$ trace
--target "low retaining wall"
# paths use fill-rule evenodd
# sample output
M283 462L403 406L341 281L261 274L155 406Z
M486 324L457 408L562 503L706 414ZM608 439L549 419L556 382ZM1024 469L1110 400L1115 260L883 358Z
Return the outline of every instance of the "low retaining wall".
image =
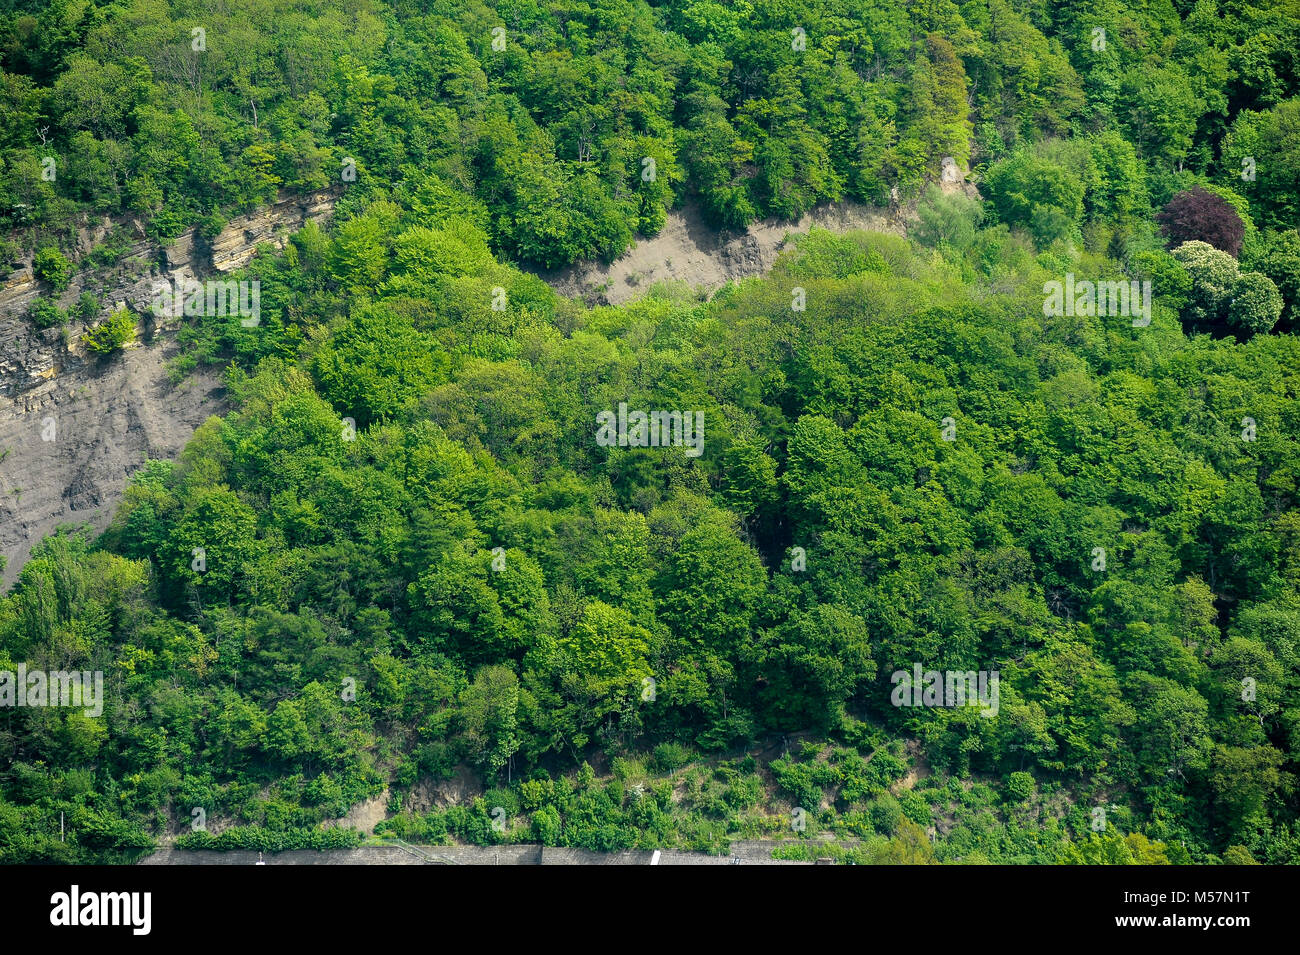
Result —
M419 851L463 865L649 865L654 854L652 850L632 850L610 853L602 853L573 848L542 847L535 845L505 845L489 847L469 846L419 846ZM296 850L264 855L264 861L269 865L423 865L424 860L396 846L367 846L353 849L315 851ZM772 859L771 852L779 843L765 842L737 842L727 856L714 856L703 853L679 850L661 850L658 865L728 865L738 858L741 864L781 865L805 865L811 863ZM258 853L244 850L224 852L163 849L141 860L142 865L247 865L258 863Z

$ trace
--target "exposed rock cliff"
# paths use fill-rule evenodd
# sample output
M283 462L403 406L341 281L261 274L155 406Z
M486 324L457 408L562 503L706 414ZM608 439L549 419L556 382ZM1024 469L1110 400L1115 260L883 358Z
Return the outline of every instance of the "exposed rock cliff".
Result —
M208 243L191 229L163 248L140 237L111 270L79 273L59 299L65 308L87 288L99 294L106 311L124 305L137 316L139 340L120 354L100 360L78 344L85 326L74 321L65 329L37 330L25 314L32 300L44 291L26 266L0 286L0 551L9 561L4 580L11 582L35 543L65 522L104 527L130 476L147 458L174 457L203 419L224 409L220 376L212 371L195 373L177 387L168 382L166 363L175 352L176 319L158 319L151 310L154 287L161 279L175 284L241 268L264 242L278 248L307 221L324 221L331 213L338 194L326 191L309 196L284 198L260 211L233 220ZM902 234L915 209L897 206L887 210L839 202L816 209L797 223L761 221L740 232L723 235L707 227L692 208L673 211L660 235L643 240L613 264L583 263L543 275L562 293L615 304L633 298L654 282L672 278L709 291L729 281L767 272L791 235L817 226L837 231L868 229ZM85 228L82 242L89 248L113 225L107 221ZM969 190L959 170L943 182L944 191Z
M594 303L620 304L644 294L648 286L661 281L681 281L700 290L713 291L726 283L767 273L786 244L787 237L816 227L838 232L859 229L904 234L907 217L915 213L907 209L889 210L842 201L816 208L796 223L773 219L761 220L738 232L720 232L707 225L697 209L691 205L669 212L664 228L655 236L641 239L614 263L585 262L541 274L558 292Z
M210 243L188 230L165 248L139 237L112 269L81 271L58 300L66 308L86 289L98 294L105 309L91 324L122 304L137 316L137 341L118 354L103 359L86 351L79 342L86 325L74 319L66 328L37 329L26 315L33 298L50 292L34 279L29 263L0 285L0 551L8 560L3 580L11 582L35 543L64 523L105 526L129 478L147 458L174 457L202 421L225 408L219 373L199 371L177 386L169 381L166 364L175 353L177 319L158 319L151 310L155 282L180 283L245 266L262 242L279 247L307 221L322 221L331 213L336 195L326 191L309 196L287 197L258 212L233 219ZM107 221L86 228L82 242L88 246L103 237L112 223Z

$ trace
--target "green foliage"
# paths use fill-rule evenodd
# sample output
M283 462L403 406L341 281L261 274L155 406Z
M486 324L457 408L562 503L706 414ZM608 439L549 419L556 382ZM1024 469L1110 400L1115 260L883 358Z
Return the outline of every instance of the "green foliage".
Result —
M1022 803L1028 800L1033 794L1035 785L1032 775L1021 771L1010 773L1007 779L1006 794L1008 801Z
M1300 97L1294 96L1265 110L1244 109L1238 114L1222 142L1222 167L1226 179L1246 196L1259 211L1260 224L1282 229L1293 228L1300 215L1300 136L1296 132L1300 119Z
M1272 329L1283 312L1284 301L1276 285L1264 274L1257 272L1242 273L1234 257L1198 240L1182 244L1172 253L1187 272L1192 284L1186 313L1194 325L1204 328L1229 327L1245 335L1264 333Z
M396 310L376 306L360 309L347 320L324 348L317 352L312 368L324 396L336 407L363 427L374 421L394 417L443 377L446 363L435 340L417 330L409 318Z
M922 244L933 247L943 244L961 250L968 248L973 244L979 226L985 215L981 202L958 194L945 195L934 185L928 189L918 208L919 222L912 234Z
M66 324L68 320L68 314L58 306L56 302L38 295L32 301L28 309L28 316L37 328L44 329Z
M33 259L33 271L37 279L47 283L56 293L65 290L69 284L75 268L55 246L44 246L36 252Z
M505 667L493 666L482 669L460 696L460 718L464 727L464 742L467 757L482 767L486 775L491 778L504 768L518 746L517 729L517 713L519 702L518 680L513 672Z
M984 186L992 208L1002 223L1027 230L1041 248L1059 239L1068 238L1075 232L1083 213L1084 186L1077 176L1053 162L1022 152L993 166L985 176Z
M99 297L92 292L86 291L81 294L76 302L69 310L70 316L74 316L83 322L88 322L98 315L101 307Z
M134 339L136 330L135 321L129 312L124 309L119 309L102 322L86 331L81 337L82 344L90 351L98 355L106 355L123 348L126 344Z
M1266 276L1257 272L1241 273L1231 288L1228 310L1228 319L1231 324L1255 334L1267 332L1272 329L1281 315L1283 308L1282 297L1274 283Z
M1086 840L1066 844L1062 849L1060 863L1069 865L1171 865L1164 843L1150 840L1139 832L1124 836L1117 832L1107 831L1106 833L1089 835Z
M0 80L0 219L17 249L77 247L80 214L116 214L164 240L198 223L201 237L286 190L336 193L335 217L248 264L262 291L260 325L206 315L182 328L183 362L223 365L233 410L202 425L177 461L142 467L102 539L62 534L37 547L0 605L0 664L56 660L106 673L107 715L0 708L0 732L14 754L0 773L0 853L18 862L129 860L202 804L223 834L182 836L183 846L272 849L356 844L333 820L389 786L397 814L380 828L404 838L489 845L516 838L600 850L673 845L722 852L733 838L785 838L784 853L879 863L1297 861L1299 486L1295 434L1297 375L1293 149L1295 17L1163 12L1120 4L1108 49L1091 51L1072 11L964 4L800 8L805 48L792 44L787 10L679 2L513 8L321 2L308 13L232 0L207 26L235 55L209 55L200 89L185 71L189 22L129 0L64 25L4 12L5 68ZM814 232L791 242L768 277L727 285L709 300L664 288L621 307L586 308L504 260L547 266L618 255L685 201L728 228L841 198L905 203L921 195L912 237ZM1242 214L1242 265L1202 242L1163 251L1151 209L1200 184ZM1064 276L1153 280L1152 324L1042 312L1044 284ZM702 415L703 452L596 443L596 415L619 406ZM1000 673L998 716L970 706L893 706L894 674L922 668ZM491 790L427 812L410 812L412 789L471 773ZM926 189L948 156L971 173L987 203ZM112 352L135 334L121 311L85 334L88 350ZM36 130L50 127L60 162L57 180L42 179ZM107 265L131 243L120 228L87 263ZM494 50L480 22L511 22L506 50ZM1242 154L1258 160L1255 183L1228 179ZM1104 803L1114 825L1094 837L1087 810ZM57 811L73 821L67 843L49 830ZM36 323L63 321L50 301Z
M690 753L685 747L675 743L662 743L655 748L653 756L653 765L661 772L672 772L687 764L690 759Z
M1282 320L1289 330L1294 330L1300 317L1300 232L1293 229L1283 232L1270 232L1261 237L1253 247L1248 248L1248 256L1242 264L1267 276L1275 285L1283 298L1284 306Z
M320 850L353 848L360 844L363 835L357 829L338 827L323 829L294 829L278 832L252 827L231 827L216 835L206 832L189 833L176 838L174 845L179 850L257 851L273 853L294 850Z

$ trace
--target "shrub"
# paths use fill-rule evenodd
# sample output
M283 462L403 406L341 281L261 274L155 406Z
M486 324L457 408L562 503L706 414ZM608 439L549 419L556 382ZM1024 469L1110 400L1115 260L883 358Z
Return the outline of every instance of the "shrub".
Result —
M69 314L85 322L91 321L98 313L100 308L100 301L94 293L88 291L82 293L75 304L69 309Z
M690 751L678 743L663 743L655 748L652 758L652 764L657 771L665 773L671 772L687 764L691 757Z
M545 806L534 812L532 820L532 833L534 838L543 845L554 846L559 844L562 827L561 817L557 809L551 806Z
M153 216L145 232L152 238L163 243L175 238L185 231L187 224L187 217L179 211L172 209L164 209Z
M340 784L326 773L321 773L304 788L303 797L305 804L315 806L340 804L342 800L342 789Z
M984 209L981 202L960 194L945 195L939 187L931 185L917 209L919 218L912 234L921 244L931 247L945 244L963 250L973 244L978 228L984 217Z
M86 257L87 264L96 267L105 267L113 264L121 258L134 244L134 239L130 231L121 225L112 229L102 242L91 250Z
M904 818L904 812L898 800L891 795L885 794L873 802L869 809L872 824L877 831L887 835L893 835L898 829Z
M1025 802L1032 796L1034 789L1034 780L1030 773L1017 771L1010 774L1007 781L1006 790L1006 798L1008 802L1021 803Z
M748 776L737 780L728 789L724 798L728 804L736 809L741 810L753 808L760 802L762 795L762 782L757 776Z
M929 826L931 822L931 807L920 793L914 791L906 793L899 798L899 805L904 815L913 822L921 826Z
M222 216L220 212L213 212L199 221L198 228L198 232L204 239L211 240L217 237L227 224L227 220Z
M0 270L6 275L12 270L13 266L21 264L20 255L21 247L18 243L6 238L0 238Z
M237 850L249 850L271 852L306 849L320 850L353 848L360 844L363 835L354 828L335 827L326 829L298 828L279 832L257 827L231 827L217 836L205 831L190 833L176 838L175 845L177 849L226 851Z
M74 271L73 266L59 250L51 245L37 251L33 260L33 272L38 279L47 283L56 291L62 291L67 288Z
M65 324L68 316L54 301L38 296L29 306L28 315L37 328L44 329Z
M125 309L120 309L110 317L81 336L81 342L91 351L100 355L106 355L122 348L125 344L133 339L135 334L135 322Z

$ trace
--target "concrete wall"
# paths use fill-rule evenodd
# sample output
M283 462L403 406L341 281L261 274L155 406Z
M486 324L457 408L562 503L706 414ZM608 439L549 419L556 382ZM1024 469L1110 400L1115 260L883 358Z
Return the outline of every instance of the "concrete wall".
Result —
M651 850L633 850L611 853L597 853L581 849L544 847L533 845L507 845L494 847L462 846L417 846L418 851L466 865L649 865L653 854ZM263 856L267 865L427 865L421 858L395 846L376 846L353 849L320 851L298 850ZM729 856L712 856L704 853L662 849L659 865L729 865L733 857L739 857L743 865L805 865L810 863L771 859L771 853L777 842L736 842ZM163 849L141 860L141 865L194 864L241 865L256 864L258 852L239 851L225 852Z

